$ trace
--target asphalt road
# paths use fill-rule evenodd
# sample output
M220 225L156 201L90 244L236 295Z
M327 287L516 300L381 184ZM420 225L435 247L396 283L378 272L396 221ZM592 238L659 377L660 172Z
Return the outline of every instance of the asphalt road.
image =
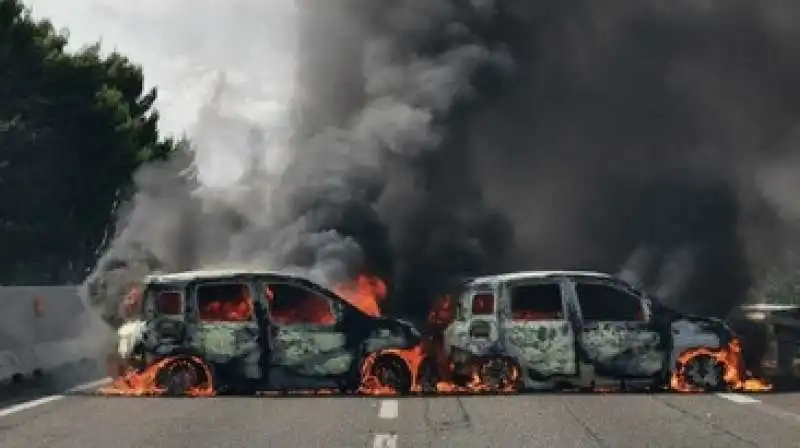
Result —
M457 447L634 447L800 447L800 394L735 395L553 394L502 396L382 398L345 397L183 398L111 398L76 392L39 398L35 401L0 402L0 448L145 448L298 447Z

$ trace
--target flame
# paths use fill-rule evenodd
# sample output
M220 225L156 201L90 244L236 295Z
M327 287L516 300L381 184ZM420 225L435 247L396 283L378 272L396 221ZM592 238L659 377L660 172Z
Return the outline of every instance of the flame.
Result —
M735 391L756 392L769 391L773 387L762 379L754 378L750 372L745 369L741 351L741 341L737 338L733 338L727 347L719 349L699 348L691 349L684 352L677 358L677 366L670 379L670 387L673 391L684 392L702 392L702 389L689 383L684 376L691 360L702 355L709 357L721 365L723 373L723 379L728 388Z
M192 356L193 357L166 357L150 365L142 371L137 371L133 369L127 369L107 387L100 389L100 394L123 396L161 396L166 395L170 392L167 387L159 383L159 375L177 375L175 368L189 367L182 375L187 376L181 379L189 382L182 395L194 397L209 397L215 395L210 367L200 358ZM198 377L196 369L200 369L202 374Z
M425 360L429 359L433 362L437 362L436 356L431 353L433 346L428 342L406 350L400 349L386 350L369 356L361 368L362 378L358 393L373 396L388 396L397 395L401 392L389 385L383 383L377 374L373 371L375 364L382 356L391 355L397 356L405 362L411 374L411 382L410 393L418 393L431 392L439 394L513 393L518 391L517 381L520 377L520 370L516 365L512 365L507 380L505 384L497 385L490 384L487 380L489 361L485 363L478 363L469 366L468 379L462 384L458 384L451 379L454 368L449 362L443 370L439 365L438 373L444 372L446 378L438 380L432 385L431 390L425 390L424 384L425 378L422 378L420 368Z
M448 325L454 320L455 315L455 311L452 295L444 295L435 301L428 315L427 320L428 326L431 331L437 334L441 334Z
M517 384L521 374L519 367L514 364L509 364L509 371L505 384L497 385L489 384L489 370L497 360L487 360L469 366L466 375L467 380L456 383L453 363L449 361L442 350L443 331L453 320L455 316L454 302L451 295L443 295L436 300L427 317L427 321L429 333L421 344L409 349L392 349L373 354L366 359L361 369L362 379L358 392L362 394L376 396L395 395L400 393L390 385L384 384L374 371L376 362L384 356L393 355L404 361L411 375L410 393L430 392L441 394L489 393L512 393L518 390ZM429 364L436 372L435 384L426 384L428 380L422 377L431 373L422 371L423 364Z
M372 396L389 396L401 393L391 384L385 384L386 375L381 370L389 367L381 362L387 359L400 360L402 373L408 375L408 391L414 393L458 394L513 393L518 391L522 370L516 363L507 358L489 358L476 361L458 370L442 349L445 329L455 318L455 304L452 296L446 295L436 300L427 317L428 331L422 343L407 349L389 349L368 356L361 366L361 380L356 393ZM107 395L140 396L166 395L170 393L163 380L173 375L186 375L187 371L201 374L189 379L191 385L183 393L189 396L214 396L215 392L210 367L199 357L167 357L151 364L142 370L124 369L110 387L100 390ZM740 340L734 339L723 349L698 348L685 351L678 357L676 371L670 377L669 388L674 391L685 392L701 391L685 375L691 361L698 356L708 356L722 367L724 385L733 391L768 391L773 387L764 381L753 377L745 368L742 358ZM387 284L379 278L362 273L351 282L333 288L337 293L354 306L370 316L381 316L380 303L387 295ZM310 296L307 300L293 301L292 307L271 308L272 320L279 321L324 323L334 318L328 306ZM250 319L253 312L251 300L237 302L212 302L201 312L218 320L238 321ZM338 390L321 389L310 391L297 390L288 392L260 393L269 395L280 394L327 395L339 393ZM266 298L274 305L274 294L268 289ZM594 392L610 392L611 389L597 387ZM178 373L175 367L192 366Z
M205 321L245 322L251 321L253 314L253 306L251 301L247 298L243 298L238 300L216 300L205 303L200 310L200 320Z
M332 313L329 305L326 301L320 300L315 296L307 296L288 306L280 308L272 308L271 313L271 318L272 322L283 325L292 324L314 324L329 325L335 323L336 319Z
M381 315L379 303L386 297L387 291L387 286L385 282L377 277L361 274L356 279L351 282L335 287L334 291L341 296L351 304L366 314L373 317L377 317Z

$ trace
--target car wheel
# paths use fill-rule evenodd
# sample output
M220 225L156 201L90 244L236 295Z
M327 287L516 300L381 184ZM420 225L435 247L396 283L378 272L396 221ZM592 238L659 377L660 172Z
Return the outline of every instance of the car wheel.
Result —
M518 389L520 381L520 368L512 361L503 357L488 358L480 365L480 373L481 381L495 391L505 391Z
M376 377L381 385L390 387L400 394L408 394L411 390L411 374L407 365L402 359L396 356L387 355L377 357L374 363L371 370L372 375Z
M682 370L683 379L686 384L704 391L721 391L728 388L724 379L725 365L717 360L713 356L703 354L692 357L686 363Z
M167 395L176 396L184 395L191 390L210 384L211 378L208 377L206 368L197 361L190 358L175 358L166 363L158 372L156 378L156 386L164 390Z

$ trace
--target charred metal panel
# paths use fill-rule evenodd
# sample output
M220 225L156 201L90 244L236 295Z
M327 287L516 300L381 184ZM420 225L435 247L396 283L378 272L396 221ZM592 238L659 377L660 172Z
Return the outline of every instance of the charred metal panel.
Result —
M195 348L213 362L219 362L244 355L250 351L258 351L257 327L253 324L228 322L205 323L198 325L193 344Z
M408 338L399 329L395 330L387 328L380 328L373 331L368 337L364 343L364 348L367 353L375 352L391 348L404 347L408 345Z
M289 371L299 375L308 376L325 376L340 375L349 371L355 358L353 354L346 348L346 335L340 332L326 331L316 331L304 329L279 328L274 339L274 352L272 360L273 365L285 368Z
M593 363L598 370L605 370L614 374L627 377L653 376L663 369L663 353L660 342L660 335L654 331L649 331L636 325L623 322L604 322L594 324L582 330L581 345L589 362Z
M446 328L444 334L444 346L443 348L446 354L450 354L453 347L464 349L468 342L468 327L466 322L462 321L455 321Z
M732 335L720 321L709 319L683 318L672 322L670 326L672 337L672 351L671 368L674 368L676 359L686 350L700 347L713 349L720 348L726 345Z
M571 375L576 373L577 366L574 342L575 342L574 333L569 322L565 321L537 321L525 322L507 321L503 328L504 338L504 344L506 352L520 363L523 368L532 370L543 376L558 375Z

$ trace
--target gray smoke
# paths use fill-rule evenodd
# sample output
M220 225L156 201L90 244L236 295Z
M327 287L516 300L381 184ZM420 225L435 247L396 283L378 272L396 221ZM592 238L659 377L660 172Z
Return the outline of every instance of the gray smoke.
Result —
M796 233L797 205L791 192L796 175L795 123L800 104L795 81L800 70L797 45L800 29L787 19L799 15L800 7L780 0L677 2L473 0L298 1L297 67L291 119L286 127L224 117L211 101L194 134L198 155L235 153L249 161L244 169L232 168L226 188L207 188L176 172L189 164L184 160L141 170L139 190L113 244L87 283L99 292L115 267L135 278L143 271L238 265L298 269L327 284L367 271L388 279L393 289L390 312L420 315L442 287L457 277L506 269L577 268L619 272L686 311L722 314L741 300L765 266L781 262L784 249Z

